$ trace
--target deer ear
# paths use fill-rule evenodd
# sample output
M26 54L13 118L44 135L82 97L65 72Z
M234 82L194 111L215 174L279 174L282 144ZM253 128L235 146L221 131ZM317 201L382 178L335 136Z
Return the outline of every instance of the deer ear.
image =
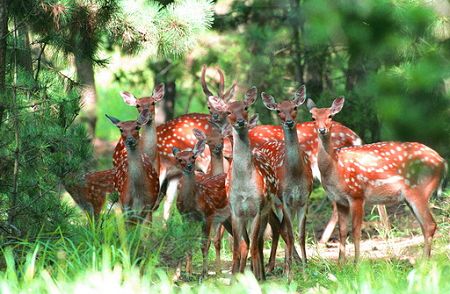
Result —
M227 105L223 100L216 96L209 96L208 99L209 106L213 108L218 111L222 112L226 112L228 107L227 106Z
M228 102L234 97L237 84L236 83L235 81L228 91L224 93L222 98L223 98L224 101Z
M120 120L114 117L110 116L107 114L104 115L115 125L116 125L121 122L120 121Z
M144 125L148 123L150 119L149 113L148 109L144 109L140 114L137 120L137 123L141 125Z
M256 114L252 116L249 121L248 126L249 129L256 127L259 119L259 116L260 115Z
M257 88L254 86L247 91L245 95L244 102L246 106L249 106L255 103L257 96Z
M275 101L274 97L264 92L262 92L261 95L264 105L270 110L275 111L279 108L278 107Z
M308 99L307 102L307 107L309 111L310 109L310 112L313 108L317 108L317 107L313 100L312 99Z
M196 144L193 150L193 155L195 158L197 157L204 151L206 142L205 140L199 140Z
M331 107L331 113L333 116L340 112L342 110L345 100L345 98L343 97L339 97L334 100Z
M303 85L295 92L293 101L294 103L297 107L301 105L305 102L306 98L305 91L305 85Z
M175 157L180 151L180 149L176 147L172 147L172 152Z
M206 140L206 136L204 132L196 128L194 128L193 131L194 136L198 139L196 140Z
M122 92L120 92L120 94L122 97L125 103L126 103L131 106L136 106L137 104L137 100L134 95L126 91Z
M162 100L164 96L165 92L165 87L163 83L159 83L154 89L153 94L152 96L155 102L158 102Z

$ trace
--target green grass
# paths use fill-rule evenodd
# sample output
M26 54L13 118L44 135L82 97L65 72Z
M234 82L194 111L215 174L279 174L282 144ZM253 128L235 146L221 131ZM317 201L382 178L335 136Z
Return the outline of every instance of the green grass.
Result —
M351 261L341 266L334 261L318 257L310 258L306 268L295 267L293 281L289 284L279 269L275 275L270 275L265 283L258 283L250 272L238 276L232 281L223 277L211 276L199 284L198 274L187 282L172 282L177 262L182 258L187 249L193 249L195 269L198 273L201 264L199 227L184 223L176 212L164 229L157 213L155 219L152 229L147 226L127 227L122 218L116 215L104 215L100 225L87 225L83 217L74 222L70 230L41 236L36 240L21 240L12 242L0 250L0 293L96 293L100 292L135 293L163 292L168 293L218 293L231 291L235 293L283 293L294 292L317 293L450 293L450 267L448 247L449 239L448 235L449 227L445 220L449 209L448 196L440 203L441 212L436 215L441 236L434 241L432 260L415 259L412 263L406 259L364 260L356 266ZM223 256L229 263L230 257L229 247L225 243ZM214 254L210 250L210 266L213 266Z

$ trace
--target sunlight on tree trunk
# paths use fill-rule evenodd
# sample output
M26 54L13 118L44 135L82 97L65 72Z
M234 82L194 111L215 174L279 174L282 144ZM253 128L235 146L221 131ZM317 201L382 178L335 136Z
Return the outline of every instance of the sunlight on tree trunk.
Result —
M82 99L83 111L80 115L80 120L88 124L88 132L89 136L93 139L95 138L95 131L97 119L96 110L97 95L95 85L95 81L93 64L92 60L75 55L75 63L78 80L81 86L81 95Z

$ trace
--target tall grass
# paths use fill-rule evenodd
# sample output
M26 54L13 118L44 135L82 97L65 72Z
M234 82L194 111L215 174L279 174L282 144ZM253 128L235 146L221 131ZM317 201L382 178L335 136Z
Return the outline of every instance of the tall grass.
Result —
M86 224L84 219L73 220L71 227L41 236L34 240L18 240L0 248L0 293L150 293L154 292L173 293L220 293L226 291L232 293L288 293L292 292L321 293L450 293L450 239L448 219L450 204L448 192L434 203L435 214L439 227L438 234L433 243L433 256L431 260L422 260L420 250L416 247L417 257L410 261L406 258L400 258L364 260L356 266L350 261L340 267L335 261L318 257L310 258L306 268L294 268L294 280L289 284L281 273L269 276L266 282L258 283L249 271L232 279L230 275L225 274L220 277L212 276L201 281L198 275L190 278L190 282L176 282L172 281L177 263L184 257L187 250L192 250L194 254L194 264L200 272L201 262L200 246L201 234L200 226L184 222L176 211L165 227L160 225L159 215L154 216L154 226L127 226L121 216L105 214L98 224ZM229 261L229 252L225 252L224 257Z
M204 282L176 283L172 281L176 262L184 257L184 252L189 249L199 252L200 231L191 224L184 224L177 215L168 223L167 228L127 227L121 217L113 216L105 219L101 229L100 226L75 224L69 233L58 232L32 241L23 241L1 249L0 293L148 293L155 292L174 293L217 293L227 291L235 293L255 293L268 292L283 293L300 291L310 293L450 293L450 266L448 255L444 252L434 256L431 261L420 261L413 265L407 261L399 260L379 260L365 261L356 266L351 263L339 266L333 261L316 258L311 260L305 270L297 269L294 280L289 284L282 276L272 277L265 283L258 283L250 272L238 276L230 283L229 279L221 278L208 278Z

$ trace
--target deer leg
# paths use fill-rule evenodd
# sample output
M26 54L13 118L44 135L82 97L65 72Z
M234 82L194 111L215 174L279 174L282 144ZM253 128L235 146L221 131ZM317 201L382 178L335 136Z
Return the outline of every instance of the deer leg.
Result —
M432 240L436 230L437 226L430 211L427 201L424 201L425 199L422 194L418 193L411 193L411 192L405 195L406 201L412 212L420 224L421 228L424 238L424 246L423 255L428 258L430 257L431 253L431 246Z
M202 269L202 276L206 276L208 272L208 253L210 245L210 235L212 224L212 220L211 218L207 218L206 222L204 225L204 237L202 247L203 266Z
M214 240L213 239L216 255L215 265L216 269L216 275L219 275L221 272L221 262L220 258L221 244L223 236L225 229L225 227L220 224L219 223L219 227L215 230L216 232Z
M262 266L260 263L261 261L259 243L260 245L259 238L261 226L261 215L258 213L254 219L251 228L250 243L252 264L253 272L257 280L261 280L263 279Z
M240 241L239 247L240 251L240 257L239 272L243 273L245 269L247 261L249 247L250 241L246 228L245 224L241 224L241 233L242 237Z
M267 265L267 272L272 272L275 266L276 260L276 253L280 234L281 226L277 217L273 211L271 211L270 214L269 219L269 223L272 229L272 243L270 255L268 264Z
M169 183L167 189L166 197L164 202L163 211L163 218L166 223L170 215L170 211L173 203L176 198L177 194L177 190L179 179L175 178L170 180L169 179Z
M390 224L389 219L385 205L377 205L377 209L379 214L382 225L386 233L386 237L390 229Z
M237 217L233 217L232 220L233 226L232 224L233 236L233 252L232 271L233 275L239 271L240 263L240 242L242 237L240 233L241 229L239 226L240 221L239 223L236 218Z
M336 203L335 201L332 201L332 205L333 209L332 214L328 223L323 233L319 242L320 243L325 243L329 240L338 221L338 213Z
M363 219L364 211L364 203L362 200L356 199L358 200L353 200L350 204L351 213L352 217L352 230L354 242L355 252L355 263L357 263L359 259L360 255L360 248L361 232L361 228Z
M264 246L264 234L268 223L269 215L266 215L262 217L258 240L258 244L260 261L260 266L262 278L264 281L265 279L264 260L264 252L263 254Z
M307 263L306 248L306 227L307 209L307 205L305 202L305 205L300 208L299 211L299 240L301 253L302 263L305 265Z
M283 219L281 225L281 230L285 236L283 239L284 239L286 245L285 252L285 265L284 267L286 276L287 276L289 280L291 277L291 269L294 247L294 240L292 220L291 215L284 206L283 209Z
M339 233L339 263L341 263L345 262L345 246L347 234L347 224L349 212L349 207L341 205L336 203L338 213Z
M186 258L186 272L190 277L192 274L192 253L190 249L187 253Z

